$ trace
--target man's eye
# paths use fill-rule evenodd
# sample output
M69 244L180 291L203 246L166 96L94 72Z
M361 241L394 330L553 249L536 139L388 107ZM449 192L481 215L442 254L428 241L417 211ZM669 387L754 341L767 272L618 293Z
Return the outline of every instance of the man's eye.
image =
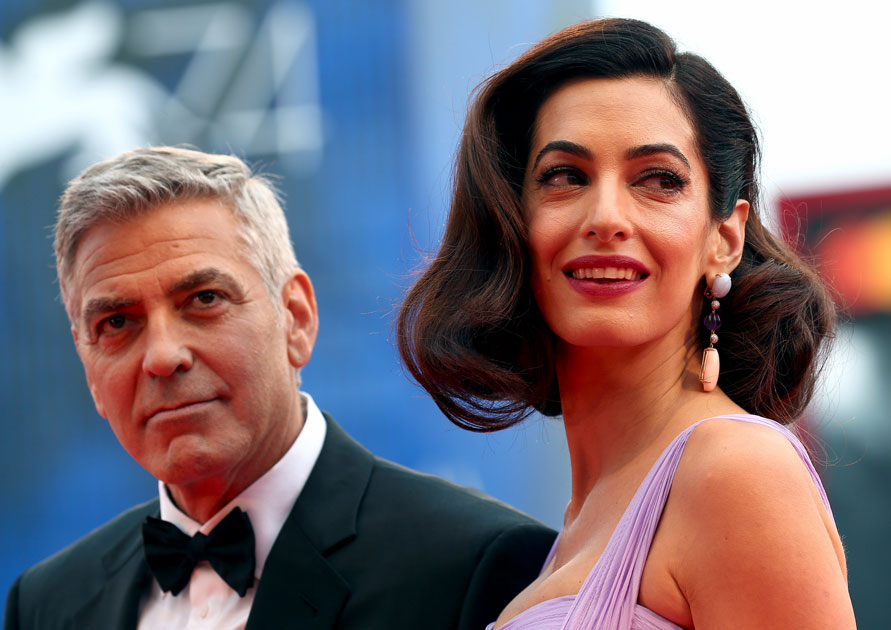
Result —
M217 291L211 290L204 290L196 293L194 297L201 305L210 305L214 303L219 300L219 295Z
M102 319L95 328L97 338L100 337L108 337L117 336L118 332L126 328L128 324L128 319L126 315L122 314L115 314Z
M113 315L104 320L108 327L115 329L121 329L126 323L126 319L124 315L117 314L119 315Z

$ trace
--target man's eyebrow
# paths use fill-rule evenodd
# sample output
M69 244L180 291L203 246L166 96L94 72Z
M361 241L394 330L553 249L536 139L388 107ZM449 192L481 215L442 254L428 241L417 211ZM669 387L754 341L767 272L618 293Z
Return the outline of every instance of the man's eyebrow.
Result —
M167 291L168 295L189 291L207 283L216 282L240 296L243 292L241 285L234 277L227 273L216 268L207 268L192 272L171 286Z
M588 159L592 159L593 155L590 150L583 146L573 142L565 140L557 140L548 143L538 153L533 164L533 169L536 168L543 156L547 153L553 151L559 151L571 154Z
M82 320L85 324L89 324L94 318L103 313L119 311L131 307L136 304L138 300L127 298L114 298L101 297L91 299L86 305L82 312Z
M657 144L648 144L630 148L625 155L626 160L631 160L660 153L668 153L676 157L684 163L690 169L690 164L687 158L675 145L668 143L659 143Z

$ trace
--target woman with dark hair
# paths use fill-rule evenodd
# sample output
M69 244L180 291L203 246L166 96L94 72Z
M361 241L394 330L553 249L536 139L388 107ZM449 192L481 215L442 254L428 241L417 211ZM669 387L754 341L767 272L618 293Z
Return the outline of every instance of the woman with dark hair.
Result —
M516 597L491 628L571 628L600 630L854 628L843 550L820 482L801 444L787 428L806 406L835 323L835 307L811 268L763 227L758 216L758 137L737 91L703 58L678 51L667 34L641 21L610 19L575 25L548 38L482 84L470 109L457 158L450 214L441 250L405 298L397 323L399 349L409 370L451 421L472 431L494 431L521 421L534 410L564 419L572 468L572 492L560 535L538 579Z

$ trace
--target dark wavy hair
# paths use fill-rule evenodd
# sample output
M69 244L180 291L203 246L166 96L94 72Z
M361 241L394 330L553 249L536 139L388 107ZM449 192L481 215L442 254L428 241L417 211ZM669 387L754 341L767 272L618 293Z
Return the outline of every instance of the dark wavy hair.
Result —
M758 136L739 94L709 62L694 54L678 52L674 41L659 29L638 20L607 19L573 25L545 39L478 87L467 117L456 162L450 212L441 248L406 296L395 322L399 352L409 372L430 394L446 416L457 425L473 431L493 431L515 424L535 410L551 416L562 413L555 367L555 338L543 319L532 294L526 229L521 210L522 183L536 117L541 104L570 79L648 77L661 79L693 126L698 150L709 175L709 205L715 221L727 220L739 198L751 203L742 260L732 275L733 291L722 300L721 387L732 400L748 411L788 423L798 417L811 397L826 345L836 326L836 307L815 273L789 246L775 238L759 220L758 168L760 155Z

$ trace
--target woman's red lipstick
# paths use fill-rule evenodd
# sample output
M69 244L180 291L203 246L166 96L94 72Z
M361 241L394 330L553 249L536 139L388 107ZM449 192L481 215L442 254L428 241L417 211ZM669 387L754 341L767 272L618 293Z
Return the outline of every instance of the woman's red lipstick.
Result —
M563 266L562 271L567 278L571 287L583 295L595 297L615 297L629 293L637 289L646 279L649 275L649 270L640 261L626 256L612 255L607 256L593 255L587 255L572 260ZM619 277L608 278L604 276L608 273ZM605 271L611 269L617 270L615 274ZM591 274L601 277L590 278Z

